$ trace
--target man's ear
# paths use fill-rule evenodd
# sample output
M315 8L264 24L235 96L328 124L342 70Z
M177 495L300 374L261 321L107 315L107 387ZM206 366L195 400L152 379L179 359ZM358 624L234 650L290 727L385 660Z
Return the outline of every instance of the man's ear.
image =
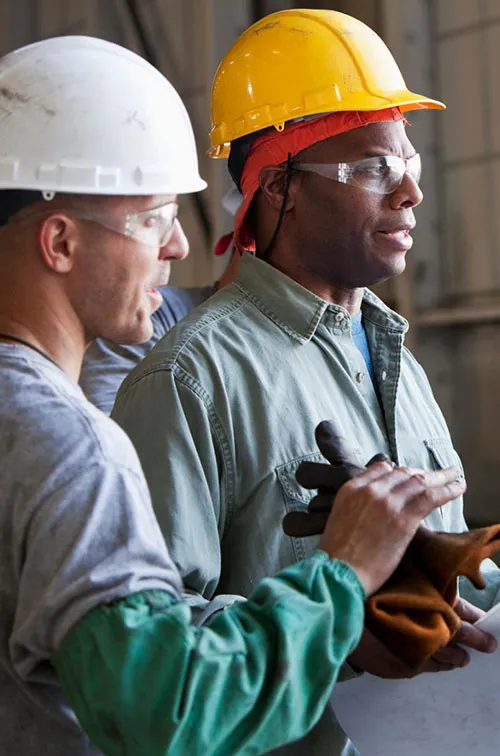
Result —
M38 245L41 257L46 266L55 272L63 274L70 272L74 264L76 247L78 242L78 230L74 220L63 212L55 212L42 220L38 228L37 235Z
M268 166L262 169L259 178L260 189L266 199L278 213L281 210L287 181L287 170L286 166ZM289 211L295 206L295 192L293 186L294 182L288 177L289 187L285 209L285 213Z

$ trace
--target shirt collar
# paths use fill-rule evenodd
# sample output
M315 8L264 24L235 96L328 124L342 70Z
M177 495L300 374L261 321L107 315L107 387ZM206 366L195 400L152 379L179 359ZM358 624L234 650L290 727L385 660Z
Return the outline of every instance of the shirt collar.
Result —
M350 317L345 309L338 305L328 303L277 269L249 253L243 253L239 274L233 284L242 291L285 332L303 342L310 341L326 311L337 314L341 312L345 315L344 322L346 327L350 327ZM392 311L372 292L366 289L362 305L363 315L377 325L404 333L409 328L406 320Z
M408 321L398 313L392 310L369 289L365 289L364 292L362 307L363 319L372 321L375 324L387 330L395 331L404 334L408 331L409 325Z

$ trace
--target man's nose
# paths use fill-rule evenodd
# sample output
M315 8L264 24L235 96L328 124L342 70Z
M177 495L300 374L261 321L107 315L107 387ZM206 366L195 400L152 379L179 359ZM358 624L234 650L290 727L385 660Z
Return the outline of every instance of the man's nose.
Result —
M172 234L166 244L160 248L160 254L159 256L161 260L181 260L187 257L189 253L189 243L187 238L178 219L175 219Z
M423 194L418 183L415 180L408 172L406 172L400 185L392 194L390 198L391 206L395 209L416 207L423 201Z

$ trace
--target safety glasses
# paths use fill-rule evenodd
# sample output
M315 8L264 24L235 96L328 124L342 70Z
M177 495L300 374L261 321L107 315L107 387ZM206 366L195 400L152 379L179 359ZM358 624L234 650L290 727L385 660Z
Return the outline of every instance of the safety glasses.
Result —
M153 247L164 247L171 238L178 211L178 203L171 202L162 206L139 212L122 214L111 211L104 213L96 213L77 210L67 210L73 217L97 223L106 228L122 235L136 240Z
M421 159L418 153L410 158L406 159L392 155L366 158L358 161L338 163L293 163L293 169L306 172L311 172L341 183L355 185L365 190L385 195L393 193L401 184L407 172L418 185L421 177Z

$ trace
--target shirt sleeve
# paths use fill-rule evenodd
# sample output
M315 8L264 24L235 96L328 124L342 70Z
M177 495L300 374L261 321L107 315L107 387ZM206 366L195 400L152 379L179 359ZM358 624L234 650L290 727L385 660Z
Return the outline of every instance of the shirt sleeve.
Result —
M21 678L27 680L40 662L50 659L65 635L79 620L96 606L145 590L162 590L180 597L181 587L180 576L169 556L152 509L147 487L138 467L137 474L108 460L86 462L78 457L78 472L45 496L29 514L29 520L25 522L26 514L21 508L15 526L22 534L23 549L19 556L18 575L18 596L15 618L9 641L12 662ZM66 462L70 469L75 462L69 448Z
M80 385L88 400L107 415L111 413L118 389L125 378L132 370L151 350L159 338L155 334L152 339L144 344L130 345L119 345L99 338L91 344L86 351L79 380Z
M246 602L217 613L203 629L192 626L187 605L161 593L143 593L91 612L68 634L53 661L65 691L85 731L107 756L133 752L136 756L250 754L263 753L304 735L321 716L342 663L358 643L364 623L364 592L349 565L331 559L322 551L281 572L278 577L262 581Z
M235 595L215 595L221 576L221 541L230 518L234 487L234 476L231 451L231 444L205 391L192 377L179 368L154 370L125 385L119 393L112 416L123 427L135 446L148 483L154 509L170 554L181 574L185 588L184 596L193 609L195 620L202 623L211 614L243 598Z

